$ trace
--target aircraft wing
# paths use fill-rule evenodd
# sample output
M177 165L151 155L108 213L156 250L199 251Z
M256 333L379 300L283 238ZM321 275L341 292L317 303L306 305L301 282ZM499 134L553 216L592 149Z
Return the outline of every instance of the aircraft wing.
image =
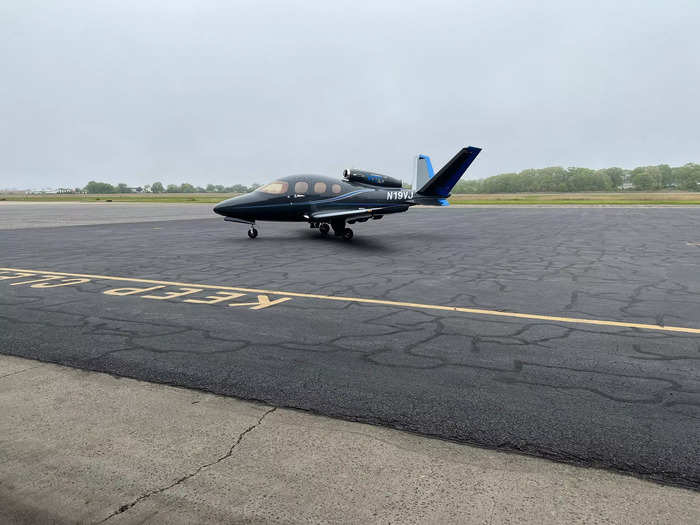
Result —
M336 218L354 219L369 218L386 214L402 212L406 211L410 207L407 205L399 206L377 207L371 208L353 208L330 210L323 210L310 213L308 218L318 221L328 220Z

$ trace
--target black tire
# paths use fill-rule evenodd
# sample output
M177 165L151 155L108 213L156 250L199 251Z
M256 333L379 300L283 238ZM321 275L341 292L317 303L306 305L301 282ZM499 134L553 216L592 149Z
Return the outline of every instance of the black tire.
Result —
M319 228L321 235L325 236L329 233L330 229L330 226L326 223L322 223L319 227Z
M254 228L252 228L248 230L248 234L249 238L254 239L258 236L258 230Z
M342 236L345 241L348 241L352 239L353 237L353 230L349 228L345 228L343 232Z

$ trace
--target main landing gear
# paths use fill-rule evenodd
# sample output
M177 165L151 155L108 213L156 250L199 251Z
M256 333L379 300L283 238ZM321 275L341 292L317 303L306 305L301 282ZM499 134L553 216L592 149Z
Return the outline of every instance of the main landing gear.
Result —
M331 221L331 226L333 230L335 236L340 237L347 241L351 240L353 236L353 231L349 228L346 227L344 218L337 220Z
M321 235L325 237L330 233L331 227L333 230L334 236L341 237L347 241L351 240L353 237L353 233L352 229L345 227L345 220L341 221L333 221L329 224L330 223L311 223L311 228L318 228Z

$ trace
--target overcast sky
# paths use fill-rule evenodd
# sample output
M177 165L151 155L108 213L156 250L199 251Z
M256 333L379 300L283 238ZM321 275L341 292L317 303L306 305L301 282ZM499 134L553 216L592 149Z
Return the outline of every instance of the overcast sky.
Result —
M663 163L677 165L700 160L700 4L697 0L535 1L363 2L319 1L290 2L179 0L54 1L4 0L0 4L0 187L82 186L91 179L138 185L160 180L165 183L224 184L262 182L294 172L339 175L345 166L369 169L410 180L413 157L419 153L430 154L437 169L465 144L485 148L468 173L470 179L543 166L627 167Z

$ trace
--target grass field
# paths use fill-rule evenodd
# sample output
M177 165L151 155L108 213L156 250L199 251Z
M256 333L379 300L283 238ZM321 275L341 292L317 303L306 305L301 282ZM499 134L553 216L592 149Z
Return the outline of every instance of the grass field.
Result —
M587 193L566 193L544 194L533 193L515 194L455 194L449 199L451 204L492 205L504 204L513 205L562 205L588 204L597 205L614 205L665 204L700 205L700 192L626 192L602 193L591 192ZM86 195L66 194L28 195L16 193L12 194L0 194L0 201L53 202L106 202L179 203L216 203L237 194L209 193L175 194L171 193L153 194L94 194Z
M0 201L51 202L130 202L153 203L216 203L236 195L235 193L189 193L185 194L169 193L138 193L116 194L57 194L29 195L13 193L5 194L0 193Z
M481 204L485 205L504 204L526 205L531 204L544 205L548 204L555 205L567 204L612 205L669 204L700 205L700 192L589 192L585 193L523 193L501 194L460 194L454 195L448 200L453 204Z

